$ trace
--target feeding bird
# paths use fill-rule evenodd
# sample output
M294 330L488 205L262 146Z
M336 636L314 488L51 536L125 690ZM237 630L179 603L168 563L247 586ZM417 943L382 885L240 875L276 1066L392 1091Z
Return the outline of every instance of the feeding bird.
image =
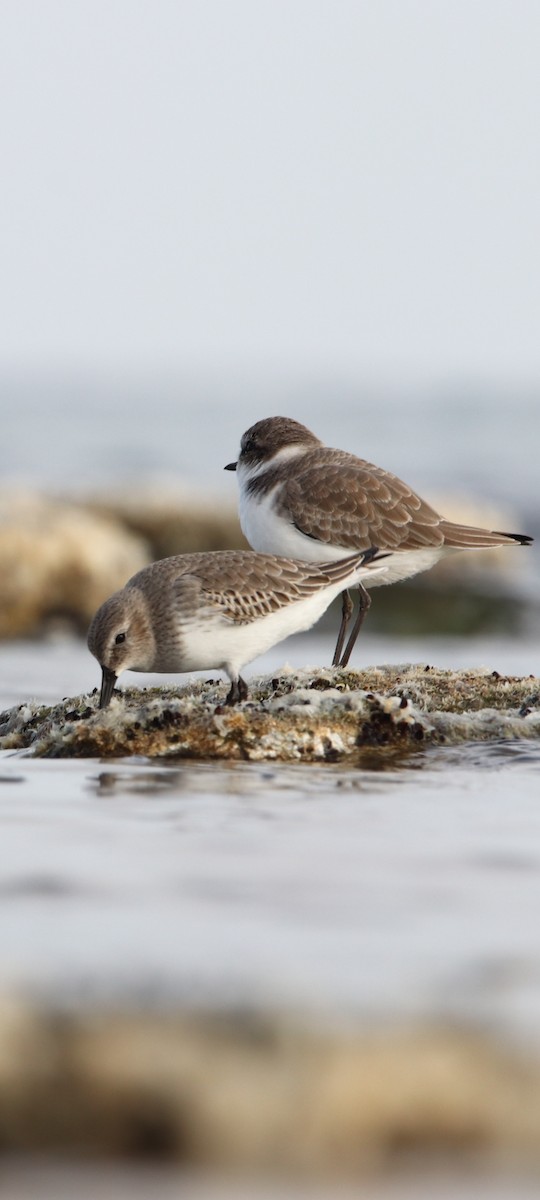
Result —
M220 668L227 673L231 685L225 702L231 705L247 698L248 688L240 673L246 664L289 635L311 627L343 588L357 585L362 578L385 569L384 562L379 565L377 548L373 547L326 563L305 562L249 551L223 551L188 554L160 560L138 572L123 587L102 604L93 618L88 635L88 647L103 669L99 708L108 706L118 677L124 670L173 673Z

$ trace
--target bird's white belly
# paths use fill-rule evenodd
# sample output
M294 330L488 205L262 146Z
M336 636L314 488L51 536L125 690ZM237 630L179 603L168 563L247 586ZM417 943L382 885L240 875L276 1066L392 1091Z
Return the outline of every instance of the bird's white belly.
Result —
M350 547L319 541L300 532L292 523L277 513L273 503L273 492L260 499L247 498L243 487L240 492L239 509L240 521L243 532L253 549L259 552L275 554L315 562L336 561L354 552ZM444 555L457 552L453 549L438 546L391 552L384 560L385 573L367 575L361 580L367 588L393 583L412 576L431 567Z
M276 611L245 624L239 625L226 620L218 614L199 614L194 622L182 625L182 671L222 668L234 674L242 670L244 666L293 633L310 628L319 618L345 585L341 583L324 588L312 595L284 606Z
M262 553L269 553L310 562L319 562L339 560L354 552L331 544L320 542L300 532L292 522L278 515L273 503L274 491L266 494L260 499L247 498L242 488L239 499L239 517L242 530L252 549Z
M418 573L431 568L441 558L460 551L455 548L441 547L396 551L380 562L386 567L386 574L374 576L372 581L369 576L362 581L367 588L384 584L390 584L413 576Z

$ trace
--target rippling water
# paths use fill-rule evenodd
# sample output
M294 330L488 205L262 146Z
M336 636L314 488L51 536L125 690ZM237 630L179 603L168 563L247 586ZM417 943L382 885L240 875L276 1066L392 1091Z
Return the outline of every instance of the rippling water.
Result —
M163 763L146 760L55 762L4 753L0 760L0 832L2 847L0 926L4 984L25 985L59 997L149 999L190 1005L273 1008L358 1020L446 1017L528 1039L540 1037L540 949L535 922L525 917L540 910L540 750L535 743L504 743L420 752L392 769L240 764ZM2 704L33 693L46 701L97 683L93 662L78 641L4 648ZM525 670L531 650L516 643L487 643L480 654L465 644L460 656L504 670ZM389 662L397 646L365 638L366 657ZM259 665L268 669L307 650L292 640L287 656L278 648ZM431 661L460 660L459 649L431 643ZM314 638L309 643L312 661L325 661L327 647Z
M540 1036L540 952L536 923L523 917L540 909L540 811L537 788L540 754L535 747L511 744L436 754L424 752L398 770L379 771L275 766L159 764L146 761L102 763L3 760L0 786L3 859L0 922L4 983L28 984L58 995L160 999L198 1005L287 1009L376 1019L408 1016L463 1018L530 1038Z

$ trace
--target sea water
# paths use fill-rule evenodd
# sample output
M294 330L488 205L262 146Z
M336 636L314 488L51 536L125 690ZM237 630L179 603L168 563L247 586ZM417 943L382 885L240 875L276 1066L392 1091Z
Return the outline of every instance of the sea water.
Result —
M46 761L7 751L0 757L0 841L2 848L0 927L4 984L70 1000L91 990L95 1000L159 998L167 1004L284 1010L355 1021L459 1019L521 1039L540 1039L540 943L536 922L526 916L540 910L540 746L528 741L427 749L368 770L349 766L171 762L147 759ZM73 639L9 645L0 650L1 708L33 697L47 703L98 685L99 670L82 642ZM435 639L425 644L426 660L441 665L484 665L503 673L531 673L531 649L518 642L450 643ZM327 638L294 638L255 665L272 673L286 662L326 663L331 647ZM416 645L363 635L363 662L418 660ZM129 683L158 682L158 677L124 676Z

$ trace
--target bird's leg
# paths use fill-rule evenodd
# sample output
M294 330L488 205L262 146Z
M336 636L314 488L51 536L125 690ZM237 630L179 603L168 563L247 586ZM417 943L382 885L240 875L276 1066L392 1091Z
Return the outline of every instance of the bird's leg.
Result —
M248 695L248 688L246 683L240 675L238 678L231 681L231 687L227 695L225 703L228 705L233 705L238 703L247 699Z
M349 592L346 588L342 594L342 618L332 662L333 667L340 665L340 657L347 628L353 609L353 602Z
M371 603L371 598L367 590L360 584L358 585L359 603L358 613L344 652L338 664L341 667L345 667L348 663L359 632Z

